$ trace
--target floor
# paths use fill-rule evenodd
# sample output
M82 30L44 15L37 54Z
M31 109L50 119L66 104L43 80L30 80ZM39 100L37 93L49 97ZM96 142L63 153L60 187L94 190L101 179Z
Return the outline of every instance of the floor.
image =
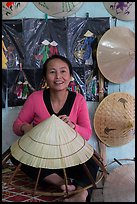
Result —
M8 186L8 182L13 174L15 167L10 163L8 163L2 170L2 202L58 202L60 201L58 197L50 197L42 195L36 195L32 196L32 193L29 192L31 189L35 189L34 188L35 183L29 178L21 171L18 172L14 178L12 182L12 186L10 183ZM97 201L103 202L103 198L102 189L98 189L93 191L93 195L91 201L92 202L99 202ZM24 191L22 188L23 188L27 189L28 192ZM18 187L16 186L20 186L20 188Z
M23 191L23 190L16 187L14 186L26 187L24 188L29 189L33 188L34 184L25 174L21 172L17 174L17 175L14 179L14 185L8 185L7 183L11 177L12 173L13 175L13 170L11 170L8 168L7 168L3 170L2 175L2 202L47 202L53 199L49 198L51 197L47 197L39 195L32 196L32 194L28 192Z
M32 195L32 189L34 189L35 183L21 171L18 172L12 181L12 185L8 185L8 182L13 174L15 167L10 163L6 163L2 170L2 202L61 202L60 198L55 196L49 196L41 194L42 195ZM129 183L129 180L126 186L128 186L127 190L128 194L125 196L126 188L125 188L124 193L123 190L119 188L120 184L123 179L125 182L125 179L120 178L118 182L121 182L117 186L118 192L121 192L121 197L118 199L128 202L130 202L134 201L135 197L135 190L133 184L134 186L135 177L134 172L133 170L131 179ZM93 189L92 197L90 202L106 202L103 200L109 200L111 196L114 199L115 196L112 194L110 197L110 194L106 199L103 193L103 185L104 177L102 180L97 183L97 187L94 191ZM129 195L129 191L131 195L130 201L127 200L127 195L128 195ZM117 179L117 175L114 179L115 180ZM23 188L27 189L24 192ZM132 186L130 184L132 180L132 182ZM128 176L124 177L122 178L128 178L126 177ZM117 199L115 198L115 200L119 200ZM128 173L131 174L131 173L132 172ZM48 188L49 190L49 185ZM31 194L30 192L31 189ZM122 194L124 195L123 197ZM115 201L118 202L120 201Z

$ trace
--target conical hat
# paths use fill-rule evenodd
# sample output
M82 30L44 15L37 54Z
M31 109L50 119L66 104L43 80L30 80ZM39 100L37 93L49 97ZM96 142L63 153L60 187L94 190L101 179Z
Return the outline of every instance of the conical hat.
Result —
M109 146L120 146L128 143L134 138L135 130L135 98L129 94L128 93L120 92L116 93L116 92L109 95L102 100L96 110L94 116L94 128L97 135L100 140L105 144Z
M104 5L106 9L110 14L118 19L127 21L130 20L135 20L135 2L103 2Z
M48 40L44 40L42 43L42 44L47 45L51 44L50 43Z
M48 14L49 16L56 17L60 18L70 16L75 13L79 10L83 3L84 2L33 2L36 7L41 11L44 13Z
M91 31L88 30L84 35L86 37L90 37L94 35Z
M103 189L103 194L104 202L135 202L135 164L125 164L116 168L111 172L106 177Z
M23 163L33 167L42 168L59 169L77 165L86 162L93 154L93 149L91 145L86 141L73 129L67 124L59 118L53 114L51 117L37 125L14 143L11 147L11 154L18 160Z
M49 44L52 46L57 46L59 44L55 41L53 41Z
M10 19L12 17L17 15L27 6L28 2L2 2L2 18L5 19Z
M97 49L97 60L98 66L101 72L104 76L105 78L114 83L122 83L126 82L135 76L135 33L133 32L128 28L118 26L120 27L113 27L111 28L107 31L105 33L101 38L98 44Z

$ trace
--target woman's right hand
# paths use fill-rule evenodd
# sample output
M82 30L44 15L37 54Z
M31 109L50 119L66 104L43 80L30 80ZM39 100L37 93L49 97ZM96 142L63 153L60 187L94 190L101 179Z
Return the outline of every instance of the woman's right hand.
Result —
M33 125L31 124L23 124L21 127L21 131L25 134L33 128Z

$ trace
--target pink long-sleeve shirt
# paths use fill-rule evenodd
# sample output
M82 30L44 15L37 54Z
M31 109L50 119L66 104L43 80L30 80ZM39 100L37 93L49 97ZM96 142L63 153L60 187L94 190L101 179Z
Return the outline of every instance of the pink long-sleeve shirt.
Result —
M47 109L47 108L44 102L43 95L43 90L39 90L32 93L28 98L24 104L24 105L18 115L17 119L14 121L13 126L13 130L16 135L21 136L23 135L23 132L21 131L21 127L23 124L32 123L34 124L34 126L38 124L51 116ZM87 140L91 137L92 133L92 131L90 121L89 114L85 98L79 93L76 93L76 97L73 104L69 117L72 122L76 125L75 129L81 136Z

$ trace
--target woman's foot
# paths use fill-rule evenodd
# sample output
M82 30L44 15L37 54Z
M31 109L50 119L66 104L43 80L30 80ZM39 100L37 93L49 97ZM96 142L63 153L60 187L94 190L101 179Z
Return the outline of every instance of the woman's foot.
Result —
M73 185L69 184L68 186L67 184L67 189L70 193L70 191L73 191L77 188ZM66 192L66 185L64 184L60 186L61 190L64 190L62 191Z
M52 184L58 187L65 192L66 192L66 185L64 183L64 179L58 175L54 173L55 174L52 174L44 178L44 181L48 183ZM70 184L67 185L67 189L68 191L72 191L76 189L76 187L70 183Z
M69 198L64 199L63 202L86 202L86 199L88 195L88 191L86 190L84 190L79 193L75 194Z

